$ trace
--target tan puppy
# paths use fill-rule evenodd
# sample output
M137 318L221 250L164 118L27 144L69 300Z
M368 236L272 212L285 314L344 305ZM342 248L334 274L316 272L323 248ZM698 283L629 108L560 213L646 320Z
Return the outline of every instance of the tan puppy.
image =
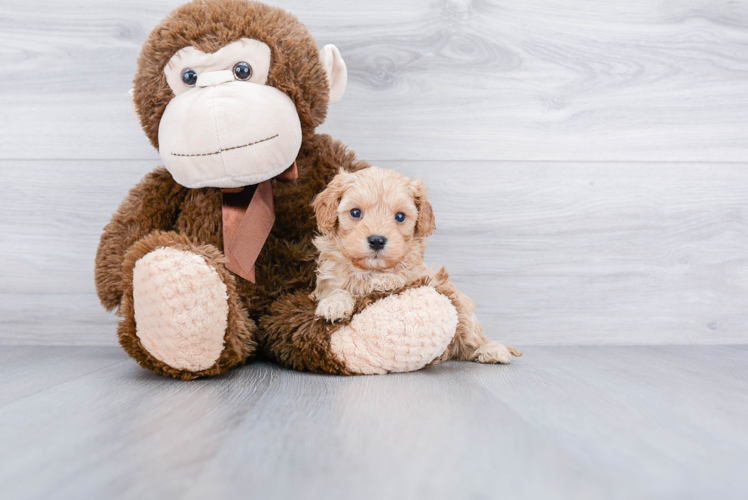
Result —
M372 167L353 173L341 171L315 199L313 205L321 234L313 242L320 252L317 271L317 286L311 297L319 302L315 315L330 321L351 317L356 297L379 291L395 290L425 277L440 278L434 270L426 266L423 261L427 238L436 228L432 208L426 197L426 189L422 182L411 179L391 170ZM509 363L512 356L522 355L512 347L487 339L475 314L475 303L447 282L451 299L458 312L459 322L454 340L440 360L451 358L489 363Z

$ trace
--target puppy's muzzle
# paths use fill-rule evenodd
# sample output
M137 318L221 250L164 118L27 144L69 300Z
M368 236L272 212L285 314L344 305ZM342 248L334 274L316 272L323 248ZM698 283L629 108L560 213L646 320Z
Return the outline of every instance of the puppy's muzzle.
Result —
M376 235L372 235L368 237L369 247L373 250L378 251L384 248L387 240L384 236Z

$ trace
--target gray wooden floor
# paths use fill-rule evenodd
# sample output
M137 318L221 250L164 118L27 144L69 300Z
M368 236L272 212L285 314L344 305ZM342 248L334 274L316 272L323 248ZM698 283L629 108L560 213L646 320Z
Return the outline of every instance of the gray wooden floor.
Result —
M183 382L165 379L140 368L118 349L103 347L4 347L0 352L0 497L9 499L232 498L389 499L393 498L612 499L746 499L748 493L748 346L565 347L534 347L509 367L452 362L410 374L348 378L297 373L259 362L210 380Z

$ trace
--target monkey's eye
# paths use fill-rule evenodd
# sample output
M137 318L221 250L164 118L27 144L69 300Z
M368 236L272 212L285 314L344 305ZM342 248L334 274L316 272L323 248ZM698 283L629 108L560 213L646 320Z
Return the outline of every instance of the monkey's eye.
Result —
M356 208L355 208L350 211L351 218L358 219L362 217L362 213L360 209Z
M252 75L252 67L246 62L240 62L233 66L233 72L237 80L245 80L245 81L250 79Z
M402 212L398 212L395 216L395 220L399 223L401 223L405 221L406 217L404 213Z
M198 77L197 73L193 70L189 68L182 70L182 80L185 85L189 87L194 87L196 83Z

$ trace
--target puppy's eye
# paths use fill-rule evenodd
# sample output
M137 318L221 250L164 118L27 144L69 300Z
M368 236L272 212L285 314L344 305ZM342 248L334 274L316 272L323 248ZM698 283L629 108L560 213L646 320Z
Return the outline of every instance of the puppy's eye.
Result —
M350 211L351 218L358 219L362 217L362 213L360 209L356 208L355 208Z
M399 223L401 223L405 221L406 217L404 213L402 212L398 212L395 216L395 220Z
M184 84L188 87L194 87L196 83L198 76L196 72L192 69L188 68L182 71L182 79Z
M250 65L246 62L239 62L233 67L233 71L236 79L241 80L245 80L245 81L250 79L252 75L252 69Z

